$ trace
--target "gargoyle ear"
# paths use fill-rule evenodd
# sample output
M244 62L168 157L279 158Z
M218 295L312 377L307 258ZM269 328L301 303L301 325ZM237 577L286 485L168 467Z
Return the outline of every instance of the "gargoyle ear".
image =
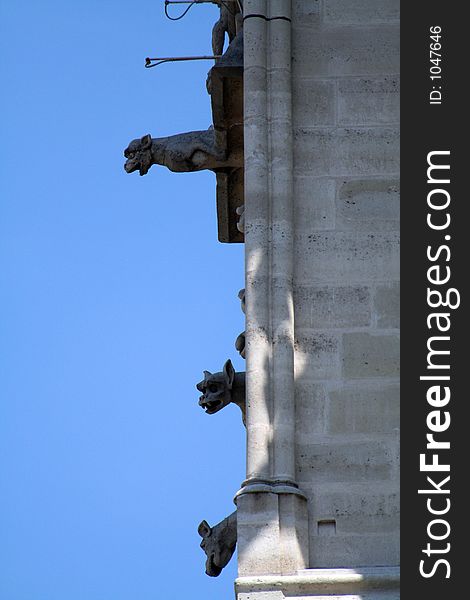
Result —
M198 532L199 534L202 538L206 538L210 536L212 532L212 530L208 523L204 520L199 524L198 528Z
M150 134L146 134L148 135L143 136L140 141L142 150L146 150L150 148L152 143L152 139Z
M206 371L203 371L204 377L204 379L196 385L196 388L202 393L204 393L205 384L212 375L212 373L208 371L204 370Z
M232 387L235 375L235 371L231 361L229 358L224 365L223 370L223 371L228 388L228 389L232 389Z

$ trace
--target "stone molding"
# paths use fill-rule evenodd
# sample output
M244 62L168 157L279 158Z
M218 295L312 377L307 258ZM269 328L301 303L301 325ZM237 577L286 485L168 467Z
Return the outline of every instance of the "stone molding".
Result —
M236 492L234 499L235 504L240 496L251 493L263 493L286 494L293 494L305 499L307 498L295 482L287 481L273 481L267 480L254 479L243 482L241 489Z
M250 576L240 577L235 580L235 588L237 595L242 594L262 592L282 592L280 598L287 596L327 596L355 595L367 592L386 593L389 598L391 592L396 591L396 598L399 598L400 572L399 567L369 567L352 569L341 568L335 569L312 569L300 570L292 575L282 575Z

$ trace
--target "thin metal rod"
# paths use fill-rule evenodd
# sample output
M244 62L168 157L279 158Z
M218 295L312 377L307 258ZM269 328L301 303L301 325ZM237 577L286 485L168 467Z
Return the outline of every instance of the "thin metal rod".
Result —
M220 4L222 0L165 0L165 4L192 4L207 3ZM239 0L223 0L226 2L238 2L239 4Z
M165 0L165 4L187 4L212 3L217 4L220 2L217 0Z
M222 55L203 55L199 56L175 57L159 57L151 58L147 57L145 60L145 68L151 68L167 62L193 61L194 60L215 60L221 58Z

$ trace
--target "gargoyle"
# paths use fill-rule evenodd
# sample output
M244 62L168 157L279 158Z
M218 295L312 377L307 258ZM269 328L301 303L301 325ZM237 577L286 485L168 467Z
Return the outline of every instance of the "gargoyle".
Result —
M198 532L202 539L200 546L204 551L207 557L205 570L206 574L212 577L217 577L230 560L235 550L237 539L237 516L236 511L212 528L204 519L198 527Z
M150 134L144 136L131 142L124 152L126 160L124 168L128 174L138 170L141 176L147 174L151 166L155 164L165 166L173 172L192 172L206 169L215 171L222 168L243 166L243 152L227 156L225 151L219 148L225 148L224 140L217 139L223 136L223 132L216 132L213 128L208 130L189 132L161 138L151 138Z
M222 372L212 373L208 371L204 371L204 380L198 383L196 387L202 394L199 400L199 405L204 409L207 414L214 414L222 409L230 403L234 403L241 408L243 424L246 425L245 421L246 417L245 410L245 372L236 373L230 359L225 362Z

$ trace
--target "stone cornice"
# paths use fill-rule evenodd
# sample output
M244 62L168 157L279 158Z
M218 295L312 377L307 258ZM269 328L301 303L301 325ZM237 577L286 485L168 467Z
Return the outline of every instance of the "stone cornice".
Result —
M301 570L292 575L276 575L239 577L235 581L235 588L237 593L261 592L284 592L288 595L336 595L356 593L373 590L380 591L399 589L400 579L400 567L371 567L351 569L344 568L336 569L313 569Z

